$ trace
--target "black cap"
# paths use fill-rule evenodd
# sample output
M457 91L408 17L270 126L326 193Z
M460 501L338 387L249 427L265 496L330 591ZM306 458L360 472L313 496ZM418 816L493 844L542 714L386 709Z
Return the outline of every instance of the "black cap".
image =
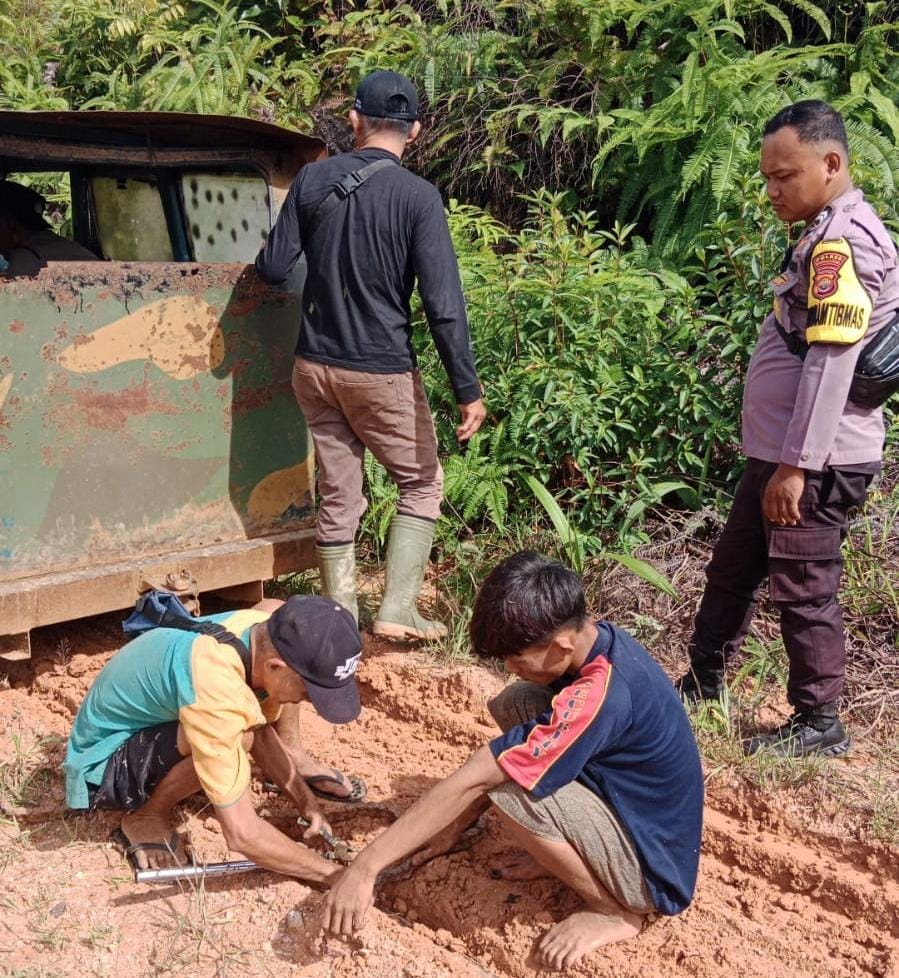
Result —
M393 71L382 70L374 72L363 79L357 89L354 105L355 110L366 116L407 121L414 121L418 119L418 96L414 86L408 78Z
M293 595L271 615L267 623L269 637L281 658L303 678L310 699L317 712L330 723L347 723L359 716L361 707L355 674L362 651L361 636L351 613L333 599L309 595Z

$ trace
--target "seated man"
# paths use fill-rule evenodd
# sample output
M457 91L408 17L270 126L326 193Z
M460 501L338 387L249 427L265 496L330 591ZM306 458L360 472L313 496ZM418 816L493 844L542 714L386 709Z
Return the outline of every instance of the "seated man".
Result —
M333 864L295 842L256 815L250 791L250 756L310 823L305 838L329 828L294 758L272 725L286 705L309 700L324 719L341 724L357 718L360 703L354 675L361 653L361 638L350 612L329 598L294 595L286 603L267 601L253 609L209 617L242 640L250 652L246 665L237 649L220 638L169 628L154 628L131 641L112 657L97 676L75 718L64 763L67 805L72 809L107 808L124 810L118 837L130 861L140 868L157 868L186 861L182 844L172 825L172 807L195 792L203 790L214 807L228 845L266 868L312 881L321 881L333 872Z
M648 914L676 915L690 905L696 881L703 810L703 777L698 752L686 715L670 680L640 644L613 625L588 619L580 578L562 565L527 551L504 560L487 577L476 599L470 630L475 653L483 658L503 660L507 669L525 680L510 685L488 705L504 732L472 755L459 770L432 788L384 833L374 840L333 883L325 903L325 928L348 935L362 925L380 870L413 852L417 863L449 850L465 827L492 802L509 838L528 854L509 862L500 873L509 880L553 874L584 900L585 908L552 927L541 939L537 954L542 968L565 969L595 948L637 935Z
M55 233L43 217L46 205L45 198L29 187L6 180L0 180L0 253L7 261L6 273L10 276L36 275L49 261L98 261L95 254L78 244Z

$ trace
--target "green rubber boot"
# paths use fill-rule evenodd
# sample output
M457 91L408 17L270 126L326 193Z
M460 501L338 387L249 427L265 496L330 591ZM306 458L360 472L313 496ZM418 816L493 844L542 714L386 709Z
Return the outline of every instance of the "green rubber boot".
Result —
M332 546L321 546L316 543L316 552L321 581L322 594L335 600L349 610L358 625L358 606L356 594L356 564L354 543Z
M426 570L435 527L431 521L397 513L391 523L388 541L384 595L373 626L373 634L392 638L434 640L444 637L448 632L442 623L423 618L418 612L417 601Z

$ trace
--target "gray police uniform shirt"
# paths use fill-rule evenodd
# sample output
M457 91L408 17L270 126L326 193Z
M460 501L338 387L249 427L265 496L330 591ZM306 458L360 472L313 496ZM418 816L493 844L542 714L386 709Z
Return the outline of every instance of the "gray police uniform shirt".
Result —
M750 362L744 390L742 420L742 448L745 456L815 471L836 467L877 463L881 459L885 433L882 410L864 408L846 400L859 353L899 311L899 274L895 244L859 189L852 188L836 198L804 229L783 272L771 282L775 307L766 318ZM805 361L789 351L774 322L810 343Z

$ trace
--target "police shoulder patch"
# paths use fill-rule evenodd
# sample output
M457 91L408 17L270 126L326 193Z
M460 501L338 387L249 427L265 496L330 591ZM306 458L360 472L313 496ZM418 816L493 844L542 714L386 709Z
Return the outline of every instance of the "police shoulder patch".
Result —
M851 244L844 238L823 240L816 245L811 255L808 300L808 318L806 338L809 343L817 342L851 344L862 338L868 327L872 310L872 301L856 275Z

